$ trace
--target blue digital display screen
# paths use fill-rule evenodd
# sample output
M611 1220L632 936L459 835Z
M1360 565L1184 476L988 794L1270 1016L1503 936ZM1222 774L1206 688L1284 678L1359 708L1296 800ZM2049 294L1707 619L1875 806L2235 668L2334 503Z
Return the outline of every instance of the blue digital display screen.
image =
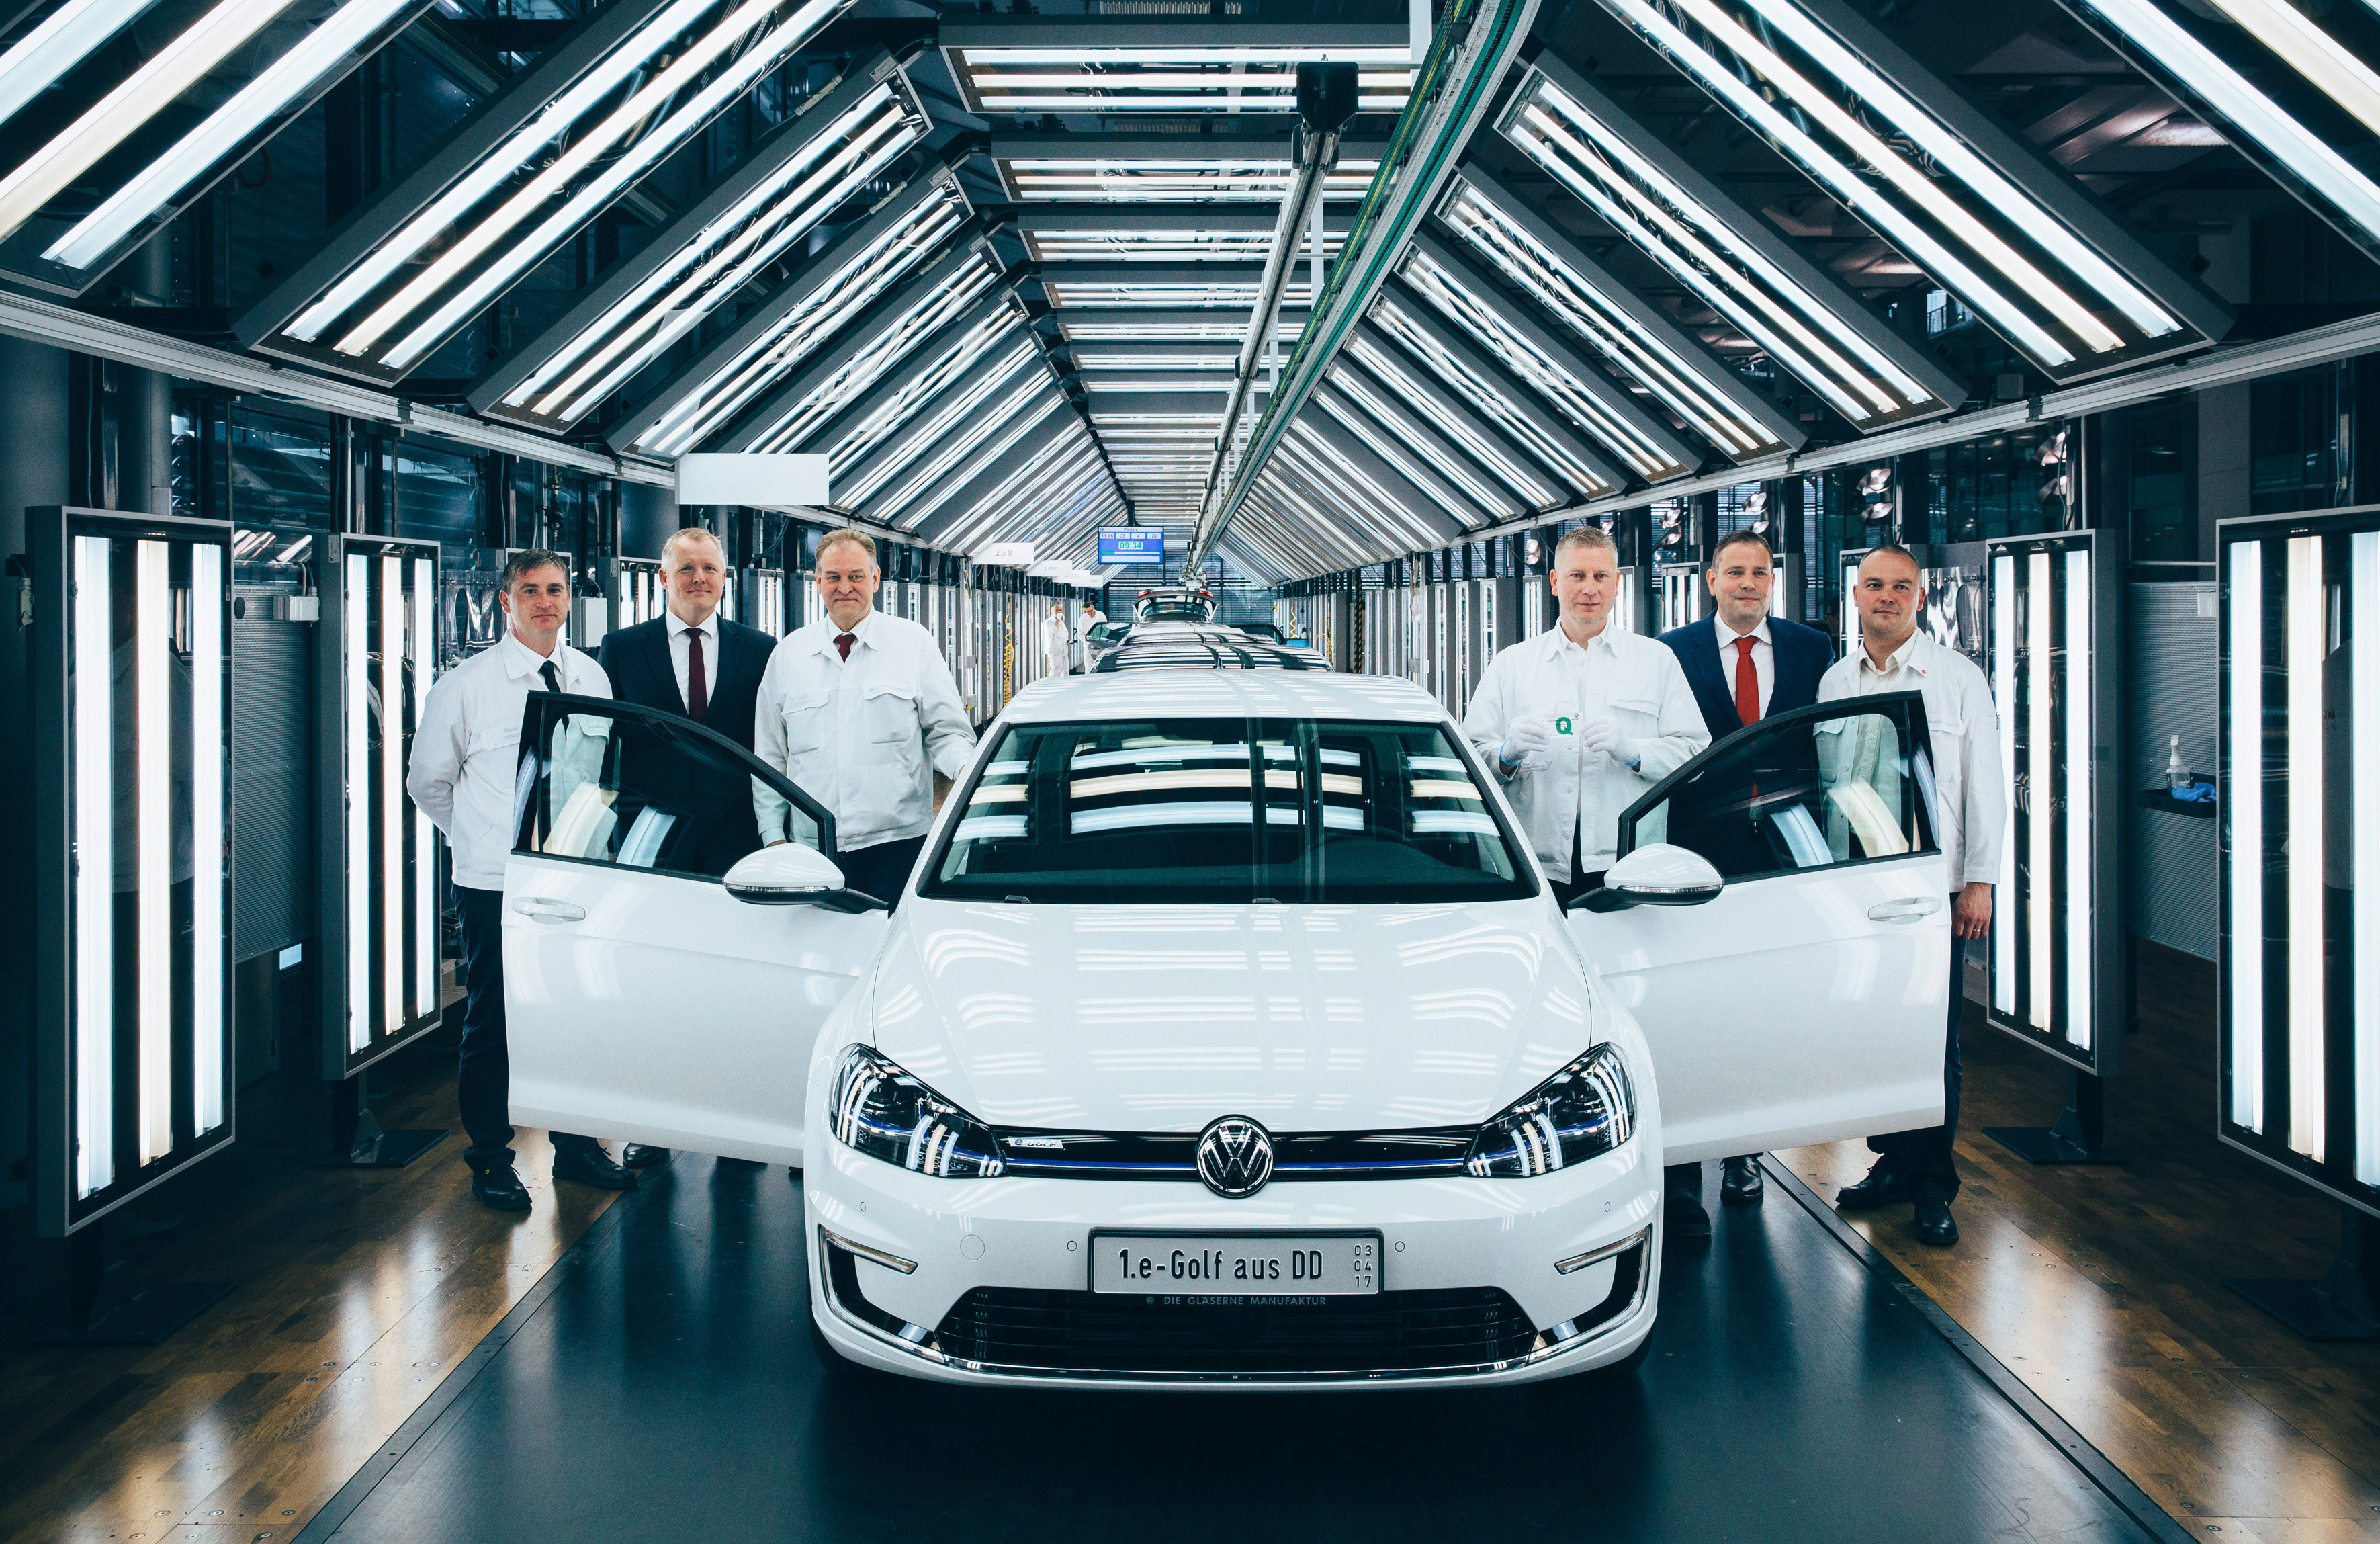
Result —
M1098 532L1098 563L1110 565L1160 565L1164 562L1164 534L1161 528L1122 527L1100 529Z

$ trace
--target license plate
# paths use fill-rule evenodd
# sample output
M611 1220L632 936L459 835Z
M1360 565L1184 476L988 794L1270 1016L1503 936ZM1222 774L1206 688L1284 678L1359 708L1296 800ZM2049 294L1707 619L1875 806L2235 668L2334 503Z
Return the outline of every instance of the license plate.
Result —
M1091 1240L1091 1289L1096 1293L1152 1293L1265 1296L1373 1295L1380 1291L1380 1238L1377 1234L1306 1235L1287 1234L1195 1235L1094 1234Z

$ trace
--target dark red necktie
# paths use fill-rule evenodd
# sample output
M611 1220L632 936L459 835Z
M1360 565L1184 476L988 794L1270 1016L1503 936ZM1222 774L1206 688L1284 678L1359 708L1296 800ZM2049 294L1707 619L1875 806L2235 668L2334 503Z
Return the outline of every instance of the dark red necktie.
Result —
M844 633L838 635L834 640L841 658L847 663L851 650L856 639L856 635L852 633Z
M703 721L707 711L707 684L703 649L703 638L700 628L686 628L689 650L686 691L686 705L689 716L697 722Z
M1752 650L1756 639L1749 636L1742 636L1733 640L1738 651L1734 681L1735 704L1741 724L1748 727L1761 718L1759 690L1756 671L1752 656Z

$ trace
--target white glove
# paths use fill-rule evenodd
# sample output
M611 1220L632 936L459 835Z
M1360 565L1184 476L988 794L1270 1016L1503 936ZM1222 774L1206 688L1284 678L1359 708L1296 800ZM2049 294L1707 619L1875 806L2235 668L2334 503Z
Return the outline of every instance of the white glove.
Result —
M1641 748L1636 742L1621 733L1615 721L1609 717L1597 717L1586 721L1580 729L1582 744L1588 750L1601 752L1632 768L1640 766L1642 758Z
M1534 714L1525 714L1512 722L1506 739L1498 749L1499 760L1507 767L1517 767L1529 756L1548 749L1551 739L1550 726L1543 717Z

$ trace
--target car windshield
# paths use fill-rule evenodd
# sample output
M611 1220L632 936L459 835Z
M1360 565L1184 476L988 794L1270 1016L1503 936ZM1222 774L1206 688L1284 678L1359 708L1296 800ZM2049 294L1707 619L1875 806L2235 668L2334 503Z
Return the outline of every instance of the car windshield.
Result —
M1400 903L1502 900L1536 894L1536 881L1467 757L1434 724L1324 720L1202 718L1011 725L1001 734L920 890L926 897L1062 904Z
M1205 602L1191 599L1145 601L1136 610L1136 620L1143 622L1172 621L1204 623L1208 620L1210 608Z

